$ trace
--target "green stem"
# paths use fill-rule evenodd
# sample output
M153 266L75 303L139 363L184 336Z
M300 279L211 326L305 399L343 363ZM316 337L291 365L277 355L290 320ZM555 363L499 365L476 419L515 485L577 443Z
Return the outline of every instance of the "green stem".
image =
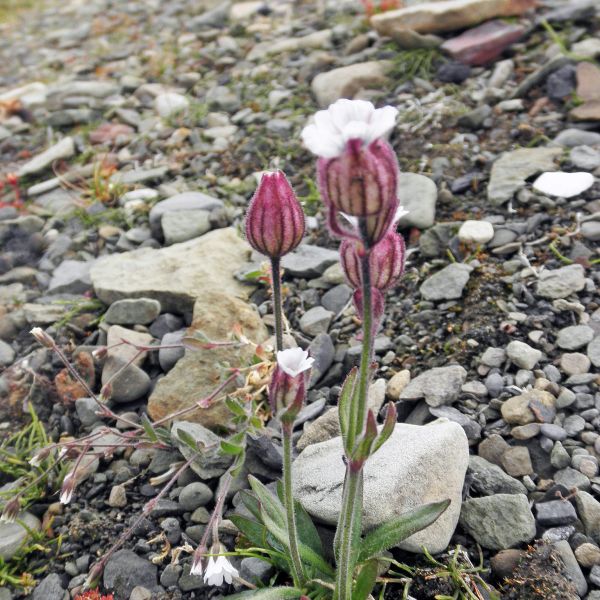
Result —
M305 580L298 544L298 537L294 506L294 501L292 489L292 437L293 423L282 424L283 462L283 474L284 502L286 513L292 574L295 585L302 585ZM275 324L276 351L283 351L283 318L280 265L280 258L271 258L273 303Z
M296 585L303 585L305 581L299 550L298 543L297 527L294 506L294 501L292 489L292 424L282 425L283 457L283 473L284 503L286 511L291 562L293 579Z
M283 315L282 300L281 285L280 262L280 257L275 258L271 258L271 269L272 273L271 277L272 283L273 305L273 309L275 321L276 351L283 351Z
M351 600L354 565L353 563L354 549L359 539L355 539L357 533L360 539L360 527L357 526L356 519L362 517L363 499L363 488L361 484L363 476L363 465L354 465L348 456L342 504L338 526L338 536L340 541L339 554L334 600ZM358 393L351 411L351 422L349 428L349 434L351 441L349 448L353 447L356 441L364 432L367 415L367 401L370 366L372 358L373 332L372 298L371 289L369 259L367 251L361 261L363 313L363 342L359 372Z

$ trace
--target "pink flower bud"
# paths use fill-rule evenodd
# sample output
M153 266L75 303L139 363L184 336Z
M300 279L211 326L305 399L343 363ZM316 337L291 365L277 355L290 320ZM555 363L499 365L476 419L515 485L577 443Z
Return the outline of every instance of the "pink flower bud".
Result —
M403 237L394 231L390 230L383 239L369 251L370 284L382 292L393 286L404 271L405 255L405 245ZM360 289L362 285L362 270L361 263L366 251L361 243L354 240L345 239L340 246L340 256L343 269L350 284L356 289Z
M15 521L21 510L20 496L18 495L7 501L3 509L2 513L0 517L0 522L6 522L11 523Z
M51 336L44 331L44 330L39 327L34 327L30 332L40 344L48 348L54 348L54 341Z
M305 395L308 372L312 366L314 358L309 357L307 352L298 347L277 352L277 364L269 386L269 399L273 413L278 415L282 423L292 423L302 407Z
M319 158L317 165L320 191L328 210L328 222L334 234L344 237L348 236L357 237L357 233L367 247L371 247L379 242L392 226L399 203L397 197L398 166L396 157L390 145L379 138L365 147L359 139L351 139L346 146L346 151L341 155L332 159ZM357 231L352 232L340 226L337 213L359 218Z
M278 171L265 173L250 203L246 216L246 237L251 246L259 252L271 258L278 258L290 252L300 244L305 231L305 220L302 208L283 172Z
M64 477L63 482L61 488L60 499L60 503L65 505L70 503L77 483L75 476L75 472L71 471Z

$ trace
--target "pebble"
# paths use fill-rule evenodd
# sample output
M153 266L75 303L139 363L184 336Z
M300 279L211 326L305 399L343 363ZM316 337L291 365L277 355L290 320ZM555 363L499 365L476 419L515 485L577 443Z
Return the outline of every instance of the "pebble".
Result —
M507 345L506 352L509 359L519 368L530 370L534 368L542 357L542 352L521 341L514 340Z
M557 337L556 342L559 347L566 350L576 350L588 344L594 337L594 330L590 327L586 325L577 325L564 328L559 331Z
M299 326L302 331L309 336L314 337L320 334L327 333L332 320L335 315L331 312L320 306L318 306L310 309L304 313L299 322Z
M207 485L201 482L193 482L184 487L180 493L178 499L180 505L186 510L193 511L199 507L203 507L211 501L213 497L213 492Z
M161 311L161 305L158 300L147 298L137 298L119 300L111 304L104 316L105 321L110 324L129 325L140 324L144 325L152 322L157 318Z
M490 222L482 221L468 220L462 224L458 232L458 238L463 242L468 243L485 244L491 240L494 236L494 227Z
M461 297L464 289L469 280L472 269L469 265L458 263L451 263L424 281L419 290L425 300L436 301L457 299Z

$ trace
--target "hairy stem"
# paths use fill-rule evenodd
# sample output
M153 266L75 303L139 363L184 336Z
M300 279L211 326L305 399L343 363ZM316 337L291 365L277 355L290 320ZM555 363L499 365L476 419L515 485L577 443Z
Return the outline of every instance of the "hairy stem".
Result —
M361 517L363 504L363 489L361 483L363 475L363 463L356 465L348 455L342 505L339 519L337 537L339 541L339 549L334 600L350 600L352 591L354 549L359 540L355 538L355 529L360 534L360 528L356 526L356 519ZM361 261L363 316L363 342L359 372L358 391L352 406L349 434L351 440L350 449L364 432L367 416L367 399L370 374L370 365L372 357L373 331L372 298L370 277L369 254L367 251Z
M272 283L273 309L275 321L276 351L283 351L283 315L282 300L281 285L280 262L280 257L275 258L271 258L271 269L272 273L271 278Z

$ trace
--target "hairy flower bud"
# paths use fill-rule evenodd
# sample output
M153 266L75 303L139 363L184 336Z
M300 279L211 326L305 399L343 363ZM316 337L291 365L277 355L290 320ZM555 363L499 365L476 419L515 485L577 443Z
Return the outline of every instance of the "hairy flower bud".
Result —
M60 503L65 505L70 503L77 483L75 476L75 472L71 471L72 472L67 473L63 480L61 488L60 499Z
M246 216L246 237L251 246L259 252L271 258L278 258L292 251L300 244L305 231L305 222L303 210L283 172L278 171L265 173L250 203Z
M278 414L281 421L288 423L293 422L301 408L305 398L308 372L311 368L315 358L308 357L308 353L300 348L293 348L277 352L277 364L269 386L269 400L274 414Z
M44 331L44 330L39 327L34 327L30 332L35 338L39 343L48 348L54 348L54 341L51 336Z
M3 509L2 513L0 517L0 522L6 522L11 523L15 521L21 510L20 496L18 495L7 501Z
M382 140L376 140L365 147L359 139L352 139L347 143L345 152L338 157L328 159L320 157L317 164L319 188L328 209L328 223L334 234L345 237L350 233L339 224L338 213L358 219L358 234L367 247L372 247L382 239L393 224L399 202L397 198L398 166L396 157L390 145Z
M369 251L369 279L372 286L383 292L393 286L404 271L405 255L405 245L403 237L391 229L382 240ZM366 253L364 246L358 241L346 239L340 244L340 257L342 266L349 283L356 289L360 289L362 285L362 261Z

